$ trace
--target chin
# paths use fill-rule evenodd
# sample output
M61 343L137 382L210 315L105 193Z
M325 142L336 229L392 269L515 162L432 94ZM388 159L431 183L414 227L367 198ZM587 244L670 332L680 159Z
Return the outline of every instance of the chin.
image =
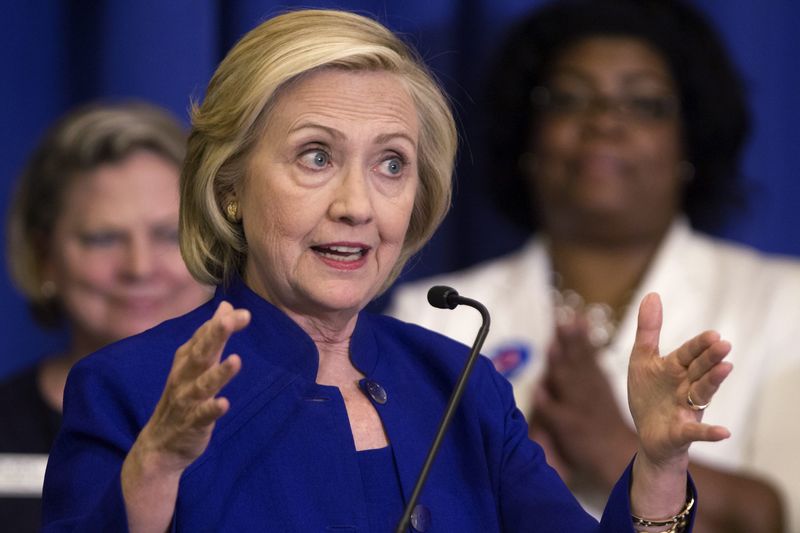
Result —
M371 301L376 291L372 290L367 290L361 287L343 286L339 286L326 290L313 299L317 301L320 306L330 311L352 311L357 312L364 308Z

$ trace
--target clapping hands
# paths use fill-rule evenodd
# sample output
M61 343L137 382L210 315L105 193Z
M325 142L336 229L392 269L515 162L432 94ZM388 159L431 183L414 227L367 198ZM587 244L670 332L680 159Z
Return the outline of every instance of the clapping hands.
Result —
M699 334L665 357L660 356L658 344L662 320L661 302L655 293L643 298L639 312L638 327L629 365L628 382L629 405L636 429L632 430L621 413L608 380L597 362L596 348L589 343L585 321L579 316L573 323L557 325L555 338L548 354L548 368L534 396L534 413L531 420L531 436L543 445L550 463L568 483L579 479L608 491L636 450L656 465L673 461L688 464L687 450L692 441L714 441L726 438L729 434L725 428L702 423L702 411L693 409L686 400L690 394L695 406L709 402L733 367L724 359L732 347L715 332L709 331Z

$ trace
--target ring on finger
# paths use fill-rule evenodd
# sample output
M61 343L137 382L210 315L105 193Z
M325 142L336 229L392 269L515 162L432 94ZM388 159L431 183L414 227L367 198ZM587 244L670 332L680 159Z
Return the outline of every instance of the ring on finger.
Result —
M699 404L692 399L690 391L687 391L687 403L690 409L697 411L703 411L709 406L710 402L703 404Z

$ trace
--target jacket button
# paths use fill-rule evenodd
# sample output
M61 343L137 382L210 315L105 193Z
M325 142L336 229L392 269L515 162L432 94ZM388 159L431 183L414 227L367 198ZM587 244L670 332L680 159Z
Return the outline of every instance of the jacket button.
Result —
M421 504L415 505L415 507L411 515L411 524L414 530L422 533L428 530L431 524L431 514L429 509L425 506Z
M372 400L381 405L386 403L387 399L387 394L384 388L378 383L374 381L370 380L366 380L365 383L366 390Z

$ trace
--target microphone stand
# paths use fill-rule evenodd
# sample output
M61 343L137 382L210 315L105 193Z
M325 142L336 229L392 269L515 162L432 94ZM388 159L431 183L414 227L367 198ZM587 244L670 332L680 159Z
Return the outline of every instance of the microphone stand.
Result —
M448 287L437 286L430 289L428 298L432 306L452 309L461 304L474 308L480 312L482 319L482 324L479 330L466 363L459 377L445 410L432 445L428 453L415 486L396 529L396 533L406 533L412 513L444 436L450 424L464 391L469 376L476 361L489 330L490 318L488 311L480 302L460 296L455 290ZM443 297L444 302L435 302L434 290L444 290Z

